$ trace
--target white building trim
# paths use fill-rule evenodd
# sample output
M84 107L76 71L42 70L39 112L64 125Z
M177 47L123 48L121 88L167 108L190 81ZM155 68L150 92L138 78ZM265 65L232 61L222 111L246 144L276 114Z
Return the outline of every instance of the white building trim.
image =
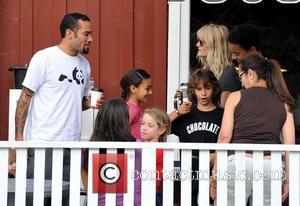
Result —
M174 95L181 82L188 82L189 70L190 61L189 63L190 26L190 0L184 0L182 1L169 1L169 13L168 36L168 52L167 87L167 111L170 112L174 109L173 100Z

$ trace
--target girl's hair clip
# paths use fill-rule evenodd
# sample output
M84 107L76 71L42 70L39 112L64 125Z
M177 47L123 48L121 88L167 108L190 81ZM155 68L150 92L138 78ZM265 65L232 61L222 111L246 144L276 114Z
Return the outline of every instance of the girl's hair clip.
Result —
M138 76L142 79L144 79L144 77L137 71L135 71Z

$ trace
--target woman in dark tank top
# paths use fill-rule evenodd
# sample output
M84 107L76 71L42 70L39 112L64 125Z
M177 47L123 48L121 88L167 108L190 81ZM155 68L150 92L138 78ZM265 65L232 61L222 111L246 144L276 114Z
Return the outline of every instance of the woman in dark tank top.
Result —
M250 55L240 60L239 75L240 79L245 89L243 90L231 93L226 102L222 124L218 139L218 143L239 143L262 144L277 144L281 142L279 138L281 135L283 144L295 144L295 129L293 115L293 110L295 106L295 102L288 90L282 75L279 64L274 60L269 60L257 55ZM271 198L270 193L271 189L270 178L264 181L264 205L271 205ZM228 180L228 206L234 205L234 180ZM251 154L246 154L246 172L252 175L253 160ZM265 153L264 164L264 171L271 171L270 153ZM252 184L253 179L249 179L249 183L246 179L246 200L251 196ZM234 153L228 157L228 171L235 168L234 157ZM286 199L288 195L288 181L283 186L282 200ZM215 193L211 190L211 196L215 199ZM288 161L285 161L285 168L288 169ZM288 154L285 154L286 160L288 159ZM211 182L215 185L215 180Z

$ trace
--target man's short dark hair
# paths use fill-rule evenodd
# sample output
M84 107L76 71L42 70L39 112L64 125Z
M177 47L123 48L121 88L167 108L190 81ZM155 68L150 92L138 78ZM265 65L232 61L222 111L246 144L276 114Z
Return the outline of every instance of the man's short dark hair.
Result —
M77 28L78 30L78 20L86 21L90 21L90 18L86 15L79 13L73 12L75 13L70 13L65 15L62 20L60 26L60 33L62 38L64 38L66 34L66 30L69 29L76 31Z
M260 31L258 29L255 25L249 24L242 24L234 27L229 33L228 39L229 43L236 44L247 51L249 51L252 46L256 48L257 51L261 51L262 44Z

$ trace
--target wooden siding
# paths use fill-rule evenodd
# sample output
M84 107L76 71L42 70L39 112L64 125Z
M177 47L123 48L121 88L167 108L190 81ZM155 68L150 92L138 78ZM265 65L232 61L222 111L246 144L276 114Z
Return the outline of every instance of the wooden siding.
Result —
M95 85L104 89L106 98L120 96L119 80L126 72L134 67L138 67L146 69L153 76L153 93L152 97L146 106L157 106L162 108L166 107L167 39L167 0L155 0L151 1L139 0L88 0L84 1L80 0L25 0L19 1L1 0L0 7L0 34L3 40L0 49L0 65L2 72L0 76L0 113L0 139L7 140L8 128L8 93L10 88L13 88L13 74L8 71L8 67L14 65L24 65L28 63L35 52L46 47L54 45L60 42L59 29L59 25L62 18L66 13L77 11L87 14L92 19L93 35L93 41L90 53L86 56L90 61L92 68L92 76L95 81Z

